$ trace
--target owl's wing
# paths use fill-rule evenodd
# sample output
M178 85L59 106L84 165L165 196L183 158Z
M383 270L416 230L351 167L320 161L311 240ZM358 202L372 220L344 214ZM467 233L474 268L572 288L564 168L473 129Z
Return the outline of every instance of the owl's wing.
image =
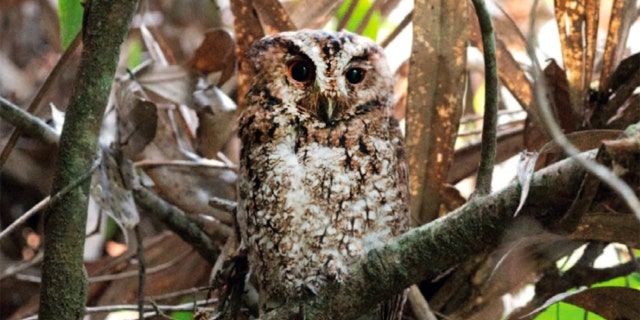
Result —
M404 232L408 230L410 225L409 203L410 199L409 180L408 173L409 175L409 169L405 150L404 137L401 132L399 122L394 118L390 116L389 119L389 138L392 142L395 148L395 154L397 161L396 170L396 174L398 178L397 187L402 194L404 206L402 212L398 212L397 214L402 216L403 220L402 226L400 232Z

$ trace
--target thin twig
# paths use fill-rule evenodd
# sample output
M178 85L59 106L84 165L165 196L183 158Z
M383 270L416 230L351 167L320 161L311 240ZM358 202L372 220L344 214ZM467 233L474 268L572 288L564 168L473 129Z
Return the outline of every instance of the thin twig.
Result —
M30 114L18 106L5 99L0 96L0 118L2 118L16 127L19 131L16 132L27 132L44 142L51 145L57 145L59 140L59 136L53 128L45 124L44 121ZM11 137L7 145L8 146L11 141Z
M88 283L94 283L101 282L118 280L132 277L139 276L139 270L131 270L113 274L104 275L89 277L88 279ZM167 269L183 261L186 256L192 252L192 250L187 250L168 262L150 268L146 268L145 275L149 275L154 274ZM41 277L20 274L23 280L36 283L41 283Z
M147 167L170 166L197 167L217 169L237 170L237 166L233 165L227 165L221 161L208 159L206 160L197 161L183 160L142 160L134 163L134 167L141 167L139 168Z
M190 288L167 293L165 294L158 295L147 297L147 299L153 300L155 301L174 298L183 296L188 295L194 295L199 292L207 292L212 288L208 287L192 287L194 288Z
M355 33L360 34L362 34L365 30L369 23L372 17L379 5L380 1L378 0L374 0L371 4L364 16L359 22L357 27L355 31ZM353 1L356 2L360 2L358 1Z
M54 82L58 77L58 76L65 68L70 58L75 54L76 50L82 42L82 38L79 32L60 58L58 62L47 77L34 98L26 110L27 114L33 114L37 112L45 95ZM22 132L22 128L15 127L7 143L4 147L0 156L0 171L8 158Z
M410 302L413 313L418 320L437 320L437 318L433 312L430 308L428 303L416 285L412 285L409 289L408 297Z
M237 203L233 201L221 198L213 197L209 199L209 205L212 207L222 211L235 214L237 209Z
M411 22L413 18L414 9L410 11L403 19L395 29L381 42L381 47L386 48Z
M131 270L114 274L95 276L88 278L88 282L91 283L110 281L132 277L137 276L140 270ZM156 273L167 269L183 261L184 258L192 252L192 250L188 250L183 252L177 256L173 259L165 263L155 266L149 268L145 268L145 275L151 275Z
M20 225L28 220L32 216L44 208L48 205L55 203L58 199L76 187L81 183L90 177L93 173L99 166L101 161L102 161L100 152L97 159L94 162L89 171L88 171L79 177L71 183L58 192L52 197L48 196L43 199L22 215L0 233L0 240L14 230Z
M153 216L161 221L185 241L195 248L196 250L204 259L213 264L216 260L219 253L219 249L212 240L211 236L201 229L198 225L186 218L186 214L181 210L167 202L146 188L141 186L136 186L133 190L134 197L136 204L155 213Z
M119 311L134 311L138 310L138 305L132 304L124 304L122 305L112 305L104 306L86 307L85 314L105 313ZM160 311L164 312L193 311L194 302L185 303L177 305L149 305L151 304L144 305L145 312L160 310ZM217 303L217 299L208 299L206 300L201 300L195 301L195 305L198 307L202 307L212 305ZM20 320L34 320L38 319L37 315L23 318ZM214 311L214 308L200 308L200 310ZM145 318L150 315L145 314Z
M491 183L495 162L497 143L496 137L497 133L498 86L498 78L494 31L490 16L483 0L472 0L480 26L482 37L485 72L485 90L484 115L482 135L482 140L481 157L477 175L476 185L474 196L488 195L491 191Z
M134 232L136 236L137 248L138 270L138 308L139 318L142 319L144 318L144 304L145 300L144 297L146 278L146 266L144 253L143 237L138 224L134 228Z
M355 0L351 1L348 8L343 17L339 20L338 25L336 29L340 31L345 28L352 16L355 11L357 5L359 1Z
M20 272L29 268L41 262L43 257L43 252L41 249L36 255L36 256L31 259L27 261L21 262L15 265L8 266L8 268L4 270L0 276L0 280L11 276L16 275Z

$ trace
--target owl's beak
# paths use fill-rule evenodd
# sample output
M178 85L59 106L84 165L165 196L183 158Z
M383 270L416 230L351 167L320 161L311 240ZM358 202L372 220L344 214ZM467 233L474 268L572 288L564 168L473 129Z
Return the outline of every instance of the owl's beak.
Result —
M318 98L318 107L317 112L319 117L328 124L332 124L334 121L338 113L340 108L337 99L332 97L328 97L324 94L320 94Z

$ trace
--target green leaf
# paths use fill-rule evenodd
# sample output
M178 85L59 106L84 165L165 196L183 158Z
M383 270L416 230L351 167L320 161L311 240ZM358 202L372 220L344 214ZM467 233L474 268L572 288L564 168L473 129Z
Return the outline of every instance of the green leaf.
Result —
M551 320L574 319L603 320L605 320L604 318L596 314L587 311L577 306L563 302L559 302L552 305L544 311L537 315L534 319L537 320ZM585 318L585 311L587 314Z
M80 0L59 0L58 3L59 18L61 42L63 49L66 49L81 29L83 16L83 8Z
M178 320L189 320L193 319L194 312L184 311L175 311L177 312L172 312L171 315L172 318Z
M351 0L343 2L336 14L337 19L342 19L350 5L351 1L358 1L358 2L353 13L345 27L348 31L355 32L365 17L369 9L373 6L374 2L370 0ZM379 10L376 9L373 13L365 28L362 33L362 35L374 40L376 40L381 23L381 16Z

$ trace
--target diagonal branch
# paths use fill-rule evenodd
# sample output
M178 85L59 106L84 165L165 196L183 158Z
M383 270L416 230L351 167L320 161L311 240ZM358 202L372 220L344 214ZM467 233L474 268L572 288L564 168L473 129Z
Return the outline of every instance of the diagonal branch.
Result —
M297 315L307 319L353 319L367 312L376 302L383 301L400 292L405 288L424 279L431 279L461 262L471 255L491 249L500 244L504 233L516 219L531 219L527 213L547 210L554 212L570 205L571 200L579 188L584 169L576 159L567 159L537 172L532 181L528 204L522 210L522 215L514 219L513 214L519 202L520 187L516 181L506 188L486 197L473 199L464 206L446 216L421 227L412 230L398 237L383 247L373 250L350 267L349 276L343 283L334 285L302 305L290 304L266 314L264 319L289 319ZM579 155L583 159L593 159L596 153L592 151ZM528 235L520 233L521 238Z

